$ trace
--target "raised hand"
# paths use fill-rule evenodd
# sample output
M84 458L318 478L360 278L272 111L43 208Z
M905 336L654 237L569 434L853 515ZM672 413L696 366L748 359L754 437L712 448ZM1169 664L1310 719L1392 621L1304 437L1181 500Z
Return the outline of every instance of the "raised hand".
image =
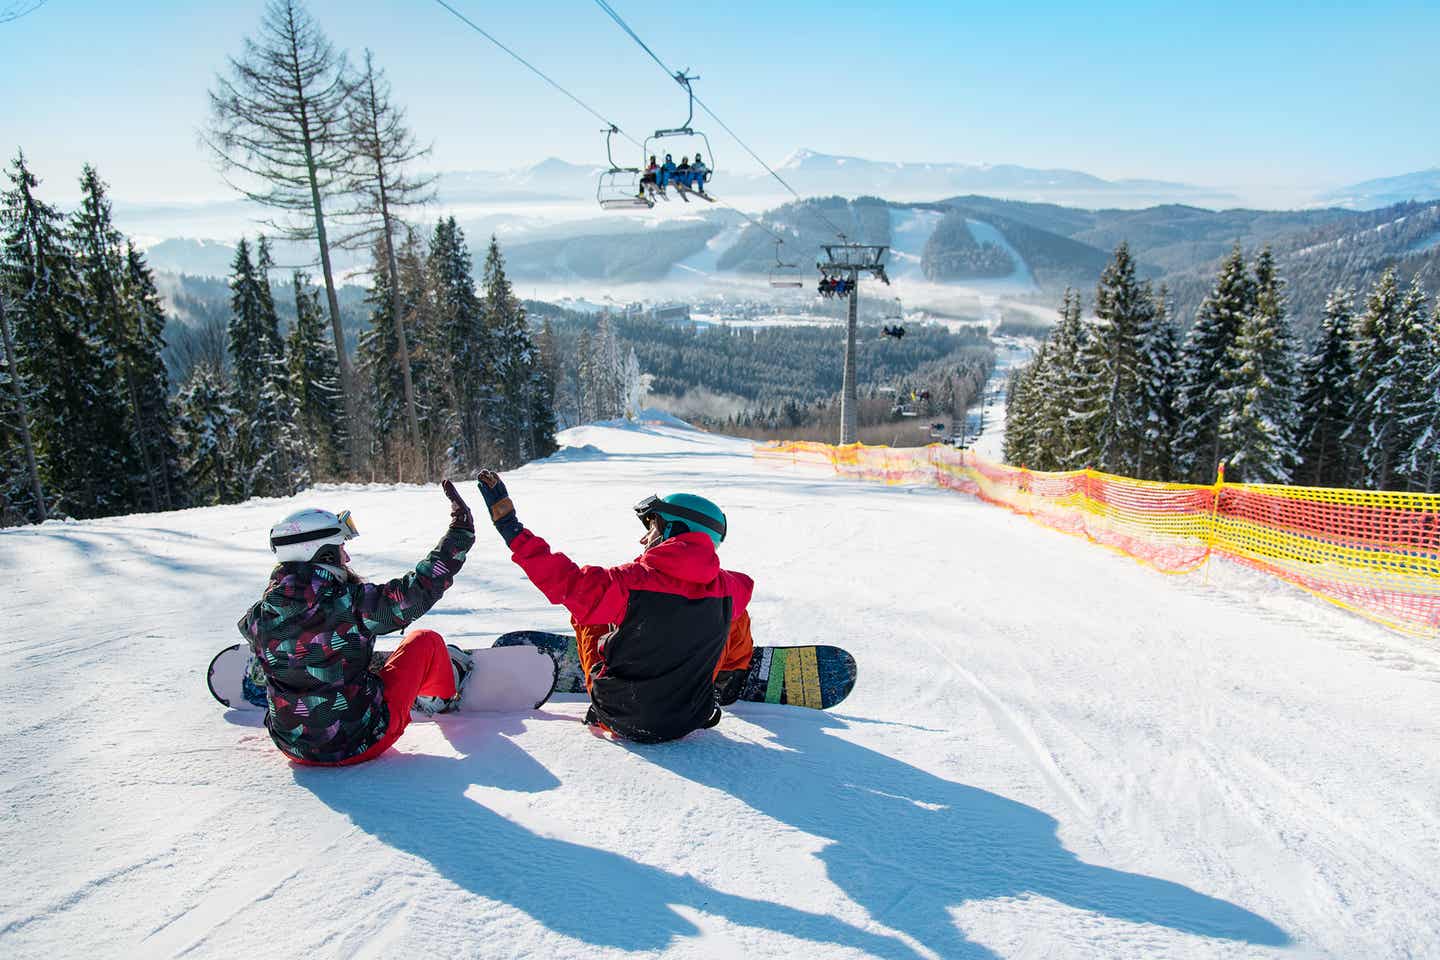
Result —
M444 480L441 485L443 491L451 503L451 526L474 532L474 523L472 513L454 485L450 480Z
M489 510L492 522L508 546L524 528L515 514L515 508L504 483L494 471L486 469L479 472L477 479L479 488Z

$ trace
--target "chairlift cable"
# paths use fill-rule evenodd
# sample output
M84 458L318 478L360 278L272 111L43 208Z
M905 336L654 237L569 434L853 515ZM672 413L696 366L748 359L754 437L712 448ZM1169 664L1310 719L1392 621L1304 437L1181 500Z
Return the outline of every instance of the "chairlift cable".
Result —
M643 148L643 144L627 133L582 100L463 14L444 0L434 1L454 16L571 100L605 124L614 129L637 147Z
M650 48L614 9L607 0L595 0L596 4L629 36L646 52L669 77L688 89L688 84L680 79L685 74L673 70ZM757 162L778 182L800 202L804 200L792 186L787 182L757 154L700 98L693 94L693 89L689 91L694 101L739 144ZM833 229L837 235L843 238L844 233L833 221L817 210L816 215Z

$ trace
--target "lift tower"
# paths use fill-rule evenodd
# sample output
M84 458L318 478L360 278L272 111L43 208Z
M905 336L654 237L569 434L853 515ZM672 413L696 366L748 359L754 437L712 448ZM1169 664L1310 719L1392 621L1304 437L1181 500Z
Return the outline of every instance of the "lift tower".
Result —
M849 281L847 333L842 389L840 444L856 443L857 433L856 341L857 327L858 280L861 273L865 273L889 285L889 280L882 262L888 249L887 245L869 245L844 242L839 244L821 245L825 258L816 264L822 276L838 277Z

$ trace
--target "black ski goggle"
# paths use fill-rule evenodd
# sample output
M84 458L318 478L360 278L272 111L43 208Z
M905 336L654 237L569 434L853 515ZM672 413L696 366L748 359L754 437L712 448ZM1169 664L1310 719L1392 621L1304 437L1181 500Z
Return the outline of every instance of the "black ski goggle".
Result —
M687 508L666 502L653 494L636 503L633 508L642 525L646 525L649 516L656 515L666 518L677 519L701 526L718 534L722 543L726 535L727 525L723 520L718 521L706 515Z

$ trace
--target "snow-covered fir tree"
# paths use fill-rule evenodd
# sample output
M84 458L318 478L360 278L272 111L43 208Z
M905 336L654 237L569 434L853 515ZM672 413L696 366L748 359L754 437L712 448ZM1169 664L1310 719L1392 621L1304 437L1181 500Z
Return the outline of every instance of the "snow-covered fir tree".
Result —
M148 450L139 446L140 397L138 344L131 334L136 322L124 295L124 239L114 225L106 188L95 169L87 164L81 172L81 206L71 215L69 227L84 326L95 345L106 389L114 394L122 415L118 420L110 413L103 413L94 424L98 439L113 462L106 475L113 509L123 512L141 507L143 500L141 492L157 471Z
M1221 456L1220 422L1225 410L1218 392L1232 370L1231 347L1247 317L1253 312L1255 303L1255 284L1246 268L1238 243L1222 264L1215 286L1203 302L1181 350L1179 386L1177 392L1177 414L1179 419L1172 451L1179 480L1200 483L1212 483Z
M613 320L608 312L601 312L596 332L590 340L588 354L584 355L587 420L610 420L624 416L623 365Z
M31 401L31 429L48 515L100 516L123 511L129 506L128 484L122 483L127 465L114 443L125 444L124 413L116 391L113 358L107 360L89 328L87 308L60 212L35 196L38 181L26 166L23 155L17 155L7 172L10 188L4 192L0 226L4 236L0 250L0 280L5 286L18 370Z
M623 396L624 416L633 420L643 410L653 376L643 373L636 353L632 345L627 352L624 364L623 385Z
M144 454L147 505L153 510L168 510L188 505L169 397L169 379L162 356L166 315L152 272L142 253L126 241L123 287L127 314L131 322L124 352L134 395L134 432L136 444Z
M1355 471L1354 445L1342 440L1356 405L1356 380L1352 358L1353 340L1353 293L1338 287L1328 298L1324 316L1314 348L1302 365L1298 450L1301 462L1294 479L1301 484L1324 487L1345 487L1353 482Z
M368 455L373 470L377 464L397 465L404 441L404 386L399 365L394 312L397 304L405 311L405 296L392 297L389 272L384 267L384 250L376 247L372 286L365 299L370 308L370 325L360 336L357 352L361 378L369 390L362 407L368 411L367 421L370 433ZM407 336L414 341L414 327L407 327ZM412 456L408 465L414 470L419 469Z
M489 410L489 427L496 446L500 467L515 466L553 449L553 412L547 414L554 390L544 383L545 371L528 328L525 308L515 295L504 268L504 261L496 238L492 236L482 272L484 324L495 351L491 381L496 391ZM548 399L546 403L536 402L539 395ZM537 415L547 422L537 422Z
M240 440L237 429L241 415L222 373L210 363L196 364L176 399L176 420L188 485L194 502L201 505L212 505L238 501L244 496L239 466Z
M319 290L311 285L308 276L296 270L292 277L297 318L285 345L285 360L295 422L300 430L303 454L311 478L328 478L336 475L345 443L343 432L343 400L340 394L337 369L332 342L327 335Z
M1009 379L1006 394L1006 419L1002 454L1006 463L1040 470L1047 453L1037 434L1037 429L1044 417L1043 400L1040 386L1046 378L1048 344L1041 344L1030 364L1015 371Z
M1178 369L1178 336L1172 317L1166 288L1162 286L1156 295L1150 319L1143 332L1139 370L1141 437L1142 442L1135 476L1141 479L1170 481L1174 473L1171 445L1176 429L1176 414L1175 409Z
M269 277L273 264L266 239L259 238L256 261L251 261L249 247L242 237L231 269L231 315L227 332L233 384L233 402L241 417L236 429L239 440L233 465L243 497L290 495L306 480L306 460L291 408L278 316Z
M427 264L428 282L434 302L436 333L432 346L440 356L432 362L432 369L439 382L432 389L442 394L455 422L448 452L450 461L470 471L491 462L485 426L485 412L490 394L487 376L493 351L483 324L483 306L475 291L471 257L465 237L453 216L440 220L433 231Z
M1406 426L1414 432L1415 438L1405 458L1404 468L1413 488L1429 493L1440 492L1440 296L1437 296L1432 317L1429 324L1423 369L1424 375L1419 386L1413 421Z
M1383 273L1367 298L1366 309L1357 326L1354 353L1356 376L1355 404L1345 439L1355 444L1358 454L1358 482L1365 488L1382 490L1404 488L1403 462L1415 439L1414 427L1407 420L1423 397L1424 369L1424 295L1418 284L1403 294L1394 268Z
M1074 398L1080 393L1086 380L1085 372L1081 367L1081 357L1086 347L1089 331L1083 319L1083 305L1078 291L1067 288L1060 310L1060 320L1050 334L1045 375L1040 385L1043 449L1039 451L1036 468L1050 470L1067 470L1084 466L1088 445L1080 431L1081 421L1075 414Z
M1257 258L1255 270L1255 302L1229 349L1218 393L1221 412L1218 438L1222 457L1227 461L1227 480L1261 483L1289 483L1298 459L1295 440L1298 422L1293 353L1281 281L1275 271L1273 257L1267 247Z
M1120 244L1096 287L1095 318L1080 358L1087 379L1075 401L1077 430L1085 437L1089 464L1104 472L1132 475L1137 471L1144 428L1140 375L1143 340L1155 309L1148 283L1139 283L1127 243Z

